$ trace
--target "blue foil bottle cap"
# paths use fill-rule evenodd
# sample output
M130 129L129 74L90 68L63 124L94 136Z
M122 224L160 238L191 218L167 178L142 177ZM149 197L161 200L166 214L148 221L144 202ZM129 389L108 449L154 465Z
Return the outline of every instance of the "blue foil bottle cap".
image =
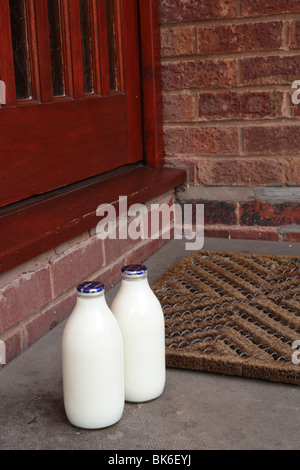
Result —
M129 265L123 266L121 270L122 276L125 279L132 279L143 278L147 276L147 268L145 265L137 264L131 264Z
M87 295L99 295L104 293L105 292L105 288L104 284L98 281L85 281L77 286L77 292L78 294Z

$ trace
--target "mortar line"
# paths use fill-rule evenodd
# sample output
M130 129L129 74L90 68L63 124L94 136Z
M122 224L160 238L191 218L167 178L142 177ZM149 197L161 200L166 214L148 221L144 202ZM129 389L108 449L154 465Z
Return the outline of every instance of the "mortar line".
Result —
M164 29L185 26L183 27L194 26L198 27L207 26L211 26L226 25L252 23L264 22L283 21L287 20L300 19L300 12L290 12L288 13L283 13L263 15L246 17L240 16L239 18L235 17L224 18L226 17L212 19L184 20L162 22L161 21L159 25L161 29Z
M164 129L173 128L208 128L212 127L227 128L240 128L263 127L267 128L278 127L293 127L297 128L300 124L300 120L296 118L289 118L285 117L271 119L269 118L248 120L236 119L218 119L192 122L190 121L174 121L164 122Z
M293 50L281 48L276 49L272 48L274 49L269 49L246 51L218 52L219 51L204 54L198 53L191 55L161 56L161 65L174 64L184 62L193 62L197 61L199 62L210 61L221 62L226 60L241 59L255 59L264 58L275 57L279 59L283 58L298 57L300 48L293 49Z

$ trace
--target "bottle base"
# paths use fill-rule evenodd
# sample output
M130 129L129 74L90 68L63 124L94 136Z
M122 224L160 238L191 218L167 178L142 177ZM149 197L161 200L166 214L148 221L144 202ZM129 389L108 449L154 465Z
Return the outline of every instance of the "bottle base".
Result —
M108 416L97 416L99 417L91 416L78 416L78 415L66 412L66 417L71 425L77 428L89 430L95 430L100 429L107 428L116 424L120 421L123 415L124 407L122 411L123 412L115 413L109 418Z
M104 424L96 424L90 425L82 423L77 422L75 421L71 421L68 417L69 424L70 424L75 427L84 430L98 430L108 428L113 426L119 422L121 418L121 417L118 419L110 423Z
M163 393L164 390L163 390L157 394L153 394L153 396L144 396L138 397L130 396L130 394L127 398L125 394L125 402L128 403L136 404L141 403L145 403L153 401L160 397Z

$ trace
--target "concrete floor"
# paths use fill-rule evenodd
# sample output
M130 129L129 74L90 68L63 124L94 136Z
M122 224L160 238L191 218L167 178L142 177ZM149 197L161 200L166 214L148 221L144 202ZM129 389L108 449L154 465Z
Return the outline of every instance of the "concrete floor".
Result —
M61 355L61 339L64 323L51 331L17 358L0 369L0 449L5 450L141 450L228 450L232 449L247 450L277 450L299 449L300 435L300 390L297 386L195 371L168 369L165 391L162 396L151 402L140 404L126 404L122 419L117 424L105 429L92 431L79 429L69 424L66 418L62 398ZM254 253L295 254L300 255L300 244L217 239L206 239L203 249ZM147 261L150 282L156 278L186 255L184 240L172 240ZM118 287L118 285L106 294L109 305Z

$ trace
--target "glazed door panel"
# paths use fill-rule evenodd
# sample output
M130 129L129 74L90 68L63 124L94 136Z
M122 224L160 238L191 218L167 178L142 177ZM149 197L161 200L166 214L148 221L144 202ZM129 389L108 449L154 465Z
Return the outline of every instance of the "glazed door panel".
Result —
M1 0L0 31L3 39L0 43L0 79L5 85L5 97L0 108L0 148L1 168L0 207L35 195L40 194L143 159L138 19L137 0Z

